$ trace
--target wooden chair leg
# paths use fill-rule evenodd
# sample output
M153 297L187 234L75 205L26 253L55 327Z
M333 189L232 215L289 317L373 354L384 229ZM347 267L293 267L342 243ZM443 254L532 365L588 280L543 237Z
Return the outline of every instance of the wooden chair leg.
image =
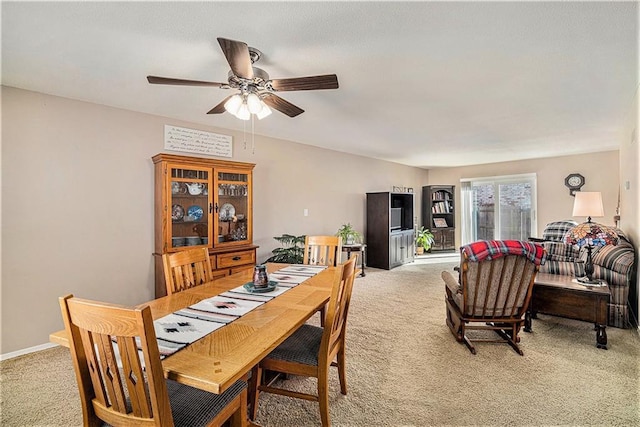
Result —
M337 355L337 368L338 370L341 394L346 395L347 393L346 370L346 362L344 345Z
M257 410L259 394L259 386L261 385L262 377L262 369L257 364L252 370L252 375L250 379L248 384L249 392L248 391L249 418L252 422L255 420L257 414Z
M325 370L324 375L320 375L317 382L318 388L318 398L319 408L321 417L322 427L330 427L329 414L329 407L328 384L328 370Z

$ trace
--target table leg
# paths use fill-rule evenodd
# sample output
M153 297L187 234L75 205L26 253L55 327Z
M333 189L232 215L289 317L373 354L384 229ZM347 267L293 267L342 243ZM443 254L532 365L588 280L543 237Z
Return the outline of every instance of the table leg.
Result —
M360 276L363 277L365 277L366 276L365 271L366 260L365 262L366 254L366 249L367 248L363 247L361 253L362 256L361 265L362 268Z
M597 348L607 349L607 344L606 325L596 324L596 334Z

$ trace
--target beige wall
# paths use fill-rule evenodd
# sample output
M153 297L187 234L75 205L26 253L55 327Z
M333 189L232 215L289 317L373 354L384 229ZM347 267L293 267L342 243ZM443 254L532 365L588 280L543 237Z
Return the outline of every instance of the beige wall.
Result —
M126 304L137 304L153 298L153 171L152 156L163 151L163 125L168 124L205 130L234 136L234 160L256 163L254 183L254 242L259 245L258 258L262 262L278 244L272 237L285 233L302 234L333 234L343 222L351 222L357 229L364 231L365 192L386 191L395 185L419 188L427 180L428 171L256 135L256 153L243 149L241 133L10 88L2 87L2 319L1 354L47 343L49 333L62 328L57 297L70 293L87 298ZM309 209L309 217L302 216L304 208Z
M640 155L639 140L640 125L639 94L636 90L633 102L625 119L625 129L620 138L620 176L621 200L621 227L630 237L636 248L636 267L640 256ZM636 314L640 313L640 299L637 292L640 288L640 274L636 275L636 292L629 297L637 304Z
M539 228L549 221L570 216L573 199L562 181L569 172L581 172L586 178L585 190L604 191L606 217L601 222L611 223L617 198L618 176L632 175L632 196L623 191L623 225L635 220L635 237L638 238L638 142L628 150L637 159L620 168L617 152L460 168L423 170L256 135L256 153L242 149L242 133L10 88L2 87L2 175L1 354L48 343L48 333L62 328L57 299L68 292L84 297L126 304L136 304L153 298L153 171L152 156L163 151L163 125L168 124L205 130L234 136L234 160L256 163L254 186L254 242L260 246L258 257L262 262L278 244L272 237L283 234L334 233L342 223L349 222L364 233L365 192L390 190L392 184L413 187L416 193L416 208L419 213L421 186L431 184L455 184L459 192L459 178L534 172L538 174ZM302 216L304 208L309 209L309 217ZM602 173L591 172L594 164Z
M565 177L571 173L581 173L585 178L585 184L581 191L602 191L605 218L594 218L597 222L613 225L618 197L618 183L619 159L618 150L599 153L511 162L498 163L465 167L437 169L430 170L429 184L456 184L456 199L460 205L460 179L531 173L535 173L537 178L537 236L542 236L542 231L548 222L571 218L577 221L584 221L584 218L572 218L572 212L574 198L569 194L569 190L564 184ZM460 244L460 227L456 228L456 243ZM460 209L456 213L456 223L460 224Z

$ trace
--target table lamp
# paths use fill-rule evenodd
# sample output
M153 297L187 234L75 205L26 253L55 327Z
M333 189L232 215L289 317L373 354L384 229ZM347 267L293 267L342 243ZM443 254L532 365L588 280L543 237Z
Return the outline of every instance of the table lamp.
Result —
M608 227L595 223L591 221L592 217L600 217L604 216L601 193L599 192L576 192L572 216L580 216L587 217L587 221L574 227L565 235L564 239L565 243L570 245L587 246L587 259L585 265L586 278L577 278L580 283L591 285L601 285L601 281L593 278L594 268L592 258L592 249L596 246L603 246L608 244L617 245L618 237L614 230Z

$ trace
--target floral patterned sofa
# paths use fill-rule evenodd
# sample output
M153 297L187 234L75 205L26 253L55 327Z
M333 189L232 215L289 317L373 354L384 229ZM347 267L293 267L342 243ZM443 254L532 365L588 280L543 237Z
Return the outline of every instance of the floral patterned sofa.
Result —
M619 237L618 244L592 248L592 258L594 266L594 278L602 279L608 282L611 294L608 325L626 329L629 325L629 314L628 299L630 287L635 286L634 273L634 266L635 250L623 231L617 228L613 228ZM564 244L564 236L572 228L579 224L571 220L565 220L550 223L546 226L541 239L532 238L531 240L540 242L547 251L547 262L541 266L540 272L580 277L585 275L584 268L587 257L587 248Z

